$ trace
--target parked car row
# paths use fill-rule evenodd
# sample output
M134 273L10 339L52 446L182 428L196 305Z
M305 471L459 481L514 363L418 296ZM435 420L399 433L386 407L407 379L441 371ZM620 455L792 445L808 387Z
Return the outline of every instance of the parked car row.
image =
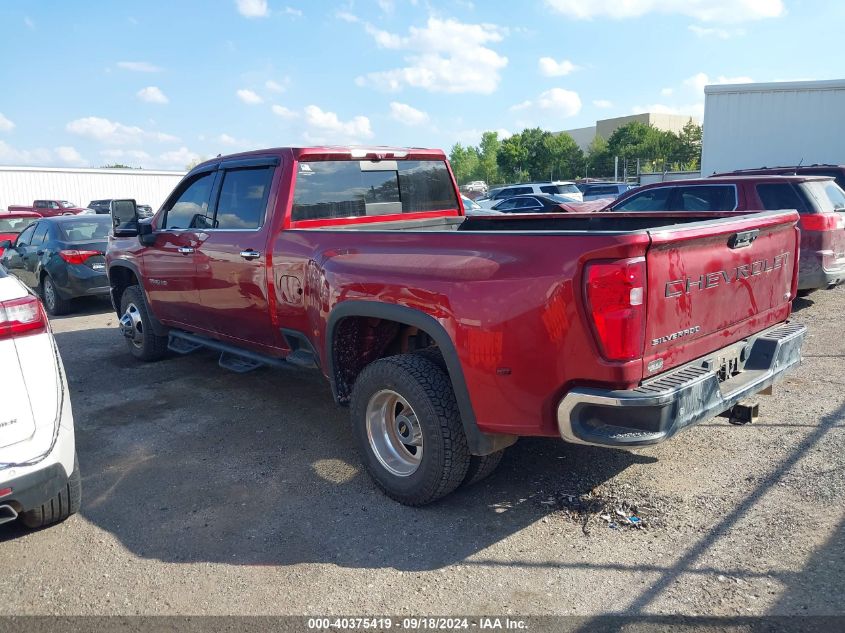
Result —
M32 206L13 205L8 207L8 213L12 214L23 213L33 213L41 217L48 217L87 214L111 214L113 199L91 200L87 207L81 207L65 200L35 200ZM148 205L139 205L139 210L144 217L152 217L153 209ZM0 213L0 218L6 215Z

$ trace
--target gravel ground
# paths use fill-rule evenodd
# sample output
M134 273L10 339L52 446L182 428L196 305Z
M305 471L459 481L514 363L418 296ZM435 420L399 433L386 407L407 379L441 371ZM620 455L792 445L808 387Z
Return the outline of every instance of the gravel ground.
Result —
M523 440L509 450L499 470L488 480L424 509L403 508L381 495L359 467L347 426L347 413L333 404L327 384L319 375L263 370L240 376L218 368L214 354L200 353L144 365L132 360L116 330L116 317L100 302L84 305L82 313L53 321L71 387L84 494L82 513L57 526L32 534L10 525L0 527L0 614L596 614L603 613L749 615L772 614L845 614L841 588L845 577L845 377L843 324L845 286L797 300L794 318L810 326L803 367L762 400L760 422L736 428L719 419L689 429L666 444L631 453L571 446L557 441Z

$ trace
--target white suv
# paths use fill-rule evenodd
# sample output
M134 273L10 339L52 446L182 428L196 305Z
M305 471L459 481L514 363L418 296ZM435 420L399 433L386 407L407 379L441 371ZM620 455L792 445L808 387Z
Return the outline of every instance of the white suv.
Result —
M544 194L550 194L565 198L573 202L583 202L583 195L573 181L554 181L541 183L526 183L504 187L490 191L489 197L477 199L476 202L485 208L490 208L500 201L517 195Z
M4 369L0 381L0 515L0 524L20 518L27 527L38 528L63 520L79 510L81 499L81 484L75 449L73 418L67 384L60 356L43 308L37 297L29 293L26 287L0 267L0 364Z

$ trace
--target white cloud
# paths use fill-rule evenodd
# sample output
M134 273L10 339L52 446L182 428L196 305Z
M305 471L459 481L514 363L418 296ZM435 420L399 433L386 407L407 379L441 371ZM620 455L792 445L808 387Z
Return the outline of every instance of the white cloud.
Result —
M671 87L665 87L661 89L660 94L663 96L670 96L674 93L674 89Z
M651 13L674 14L684 15L703 22L736 23L753 20L778 17L784 15L785 8L782 0L588 0L545 0L546 5L553 10L565 16L580 19L589 19L597 17L605 17L613 19L622 19L642 16Z
M424 27L411 27L407 35L402 36L379 29L349 13L340 13L337 17L350 22L363 24L366 31L381 48L406 51L405 66L385 71L370 72L355 79L358 86L372 86L385 91L397 91L406 86L424 89L433 92L490 94L497 89L500 79L500 71L508 64L508 59L488 46L503 40L506 30L495 25L462 23L456 20L430 17Z
M297 8L287 6L283 9L283 13L295 17L303 17L303 11Z
M550 57L541 57L538 62L539 69L542 75L549 77L558 77L568 75L579 68L569 60L565 60L557 61Z
M0 164L11 165L67 166L83 166L88 164L75 148L68 146L60 146L52 149L44 148L37 148L29 150L23 150L15 148L0 140Z
M700 72L682 81L685 87L690 88L697 97L703 98L704 94L704 89L706 85L719 84L731 84L750 83L754 81L751 78L746 76L740 76L732 77L720 76L713 78L709 77L706 73Z
M167 142L179 142L178 137L164 133L146 131L139 127L126 125L99 117L86 117L70 121L66 126L66 130L71 133L112 145L124 145L137 144L144 141Z
M158 158L158 163L160 166L178 169L185 169L188 165L200 160L200 156L196 153L191 151L186 147L183 146L178 149L162 153Z
M267 80L264 85L267 90L274 93L282 93L285 89L285 85L276 81L272 80ZM287 77L285 80L285 84L288 82Z
M86 165L87 162L73 146L59 146L54 149L55 154L59 162L64 165L79 166Z
M704 27L693 24L688 26L688 29L700 38L705 38L712 37L724 40L729 39L732 37L745 35L746 33L745 29L734 29L716 28Z
M148 62L138 61L120 61L116 65L122 69L135 72L154 73L159 72L163 69L155 65Z
M7 118L0 112L0 132L7 132L12 130L16 126L11 120Z
M394 0L377 0L377 3L380 9L385 13L392 13L395 9L395 4Z
M271 108L272 112L276 115L284 119L292 119L298 117L297 113L283 106L275 104Z
M225 133L222 133L215 139L220 143L224 145L231 146L236 146L240 144L239 140Z
M306 133L306 138L313 142L328 142L337 143L362 140L372 138L373 134L369 119L364 116L356 116L347 121L340 120L336 113L323 110L315 105L309 105L304 110L305 121L310 128Z
M254 105L262 103L263 99L259 95L253 91L248 89L239 89L236 93L237 97L244 103L250 105Z
M428 114L407 104L396 102L390 102L390 116L395 120L407 125L414 126L428 122L429 118Z
M613 107L613 103L611 101L603 99L599 99L592 102L594 106L598 108L605 109Z
M113 162L120 162L125 164L132 163L141 166L148 164L151 158L149 154L142 150L109 149L105 149L98 152L101 156Z
M149 86L137 91L136 96L141 100L149 103L162 104L166 104L170 101L165 94L161 90L161 89L155 86Z
M236 4L238 12L245 17L249 18L266 17L269 15L269 10L267 0L236 0Z
M527 100L510 108L514 111L527 110L531 110L542 113L544 117L549 116L557 118L565 118L577 115L580 112L582 104L579 96L576 92L567 90L560 88L553 88L540 94L536 100Z

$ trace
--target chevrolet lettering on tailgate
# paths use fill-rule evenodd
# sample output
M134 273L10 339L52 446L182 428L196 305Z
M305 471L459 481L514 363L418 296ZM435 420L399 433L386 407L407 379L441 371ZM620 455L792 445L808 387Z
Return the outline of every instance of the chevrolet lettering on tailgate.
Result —
M665 297L669 298L691 293L694 290L705 290L716 287L722 283L729 284L751 277L769 273L783 268L790 254L786 252L771 258L755 261L749 264L745 264L728 270L719 270L705 273L695 277L688 277L667 282L665 288Z

